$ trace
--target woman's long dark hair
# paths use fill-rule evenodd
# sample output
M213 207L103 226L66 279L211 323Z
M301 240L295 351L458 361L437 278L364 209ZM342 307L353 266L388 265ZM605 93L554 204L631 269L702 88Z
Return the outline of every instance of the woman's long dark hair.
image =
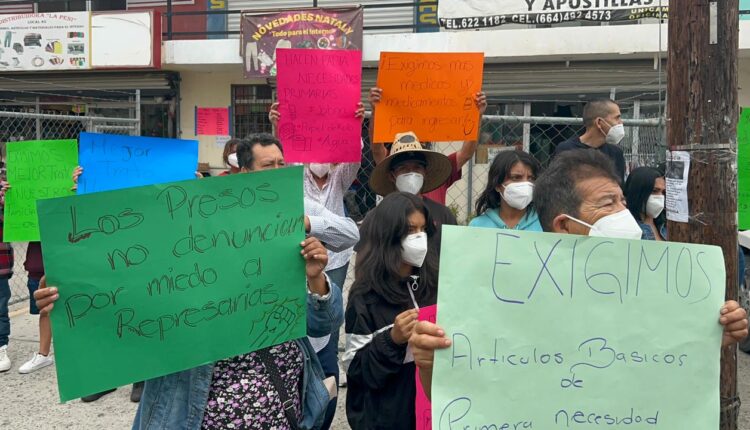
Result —
M650 167L640 167L633 170L628 177L624 187L624 192L629 210L635 219L640 222L644 221L642 216L646 211L646 204L649 197L652 194L656 179L663 176L658 170ZM654 221L658 229L665 224L665 211L663 211Z
M425 217L426 223L425 228L428 238L428 252L421 268L415 268L415 274L419 276L417 290L412 292L420 305L430 305L436 303L438 271L438 250L434 243L434 237L437 231L433 220L423 202L421 197L409 193L395 192L386 196L380 204L367 215L360 229L360 244L356 259L355 280L350 294L362 294L373 291L389 303L411 305L411 299L405 281L400 274L402 259L401 241L409 234L409 224L408 217L419 210Z
M512 168L516 163L520 162L530 168L535 178L540 174L541 168L540 164L534 157L529 154L519 150L501 151L496 155L489 169L489 174L486 188L476 201L476 212L477 216L482 215L487 209L496 209L500 207L502 199L496 187L502 184L510 173ZM530 204L529 208L533 208Z

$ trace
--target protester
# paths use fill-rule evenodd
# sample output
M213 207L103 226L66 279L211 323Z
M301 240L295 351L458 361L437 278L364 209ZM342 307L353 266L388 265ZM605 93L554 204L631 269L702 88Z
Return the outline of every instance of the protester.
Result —
M477 217L470 221L470 226L533 231L543 231L532 203L534 183L541 170L541 166L535 158L525 152L517 150L499 152L490 166L487 184L485 190L476 201L476 211Z
M664 214L666 187L665 179L661 173L655 169L648 167L640 167L633 170L629 175L624 188L628 208L642 230L642 239L662 241L667 240L666 219Z
M4 207L4 193L0 193L0 198L0 373L8 371L12 366L11 360L8 356L8 348L10 332L10 323L8 306L11 295L9 281L13 274L14 258L13 249L10 243L3 242L3 228L4 218L1 212Z
M224 176L232 174L236 174L240 172L240 168L238 162L236 153L236 149L240 139L229 139L225 144L222 156L223 161L225 165L229 168L223 172L218 175L220 176Z
M344 203L344 195L356 178L360 167L360 161L351 163L310 163L305 166L304 175L304 189L305 197L322 205L327 209L339 216L345 216ZM326 273L338 286L342 287L346 278L349 263L354 249L348 249L341 252L329 252L329 265L326 269ZM273 126L274 131L278 130L278 123L280 119L279 103L273 103L269 113L269 119ZM364 117L365 112L363 103L358 103L354 116L361 121Z
M242 428L318 428L322 423L329 399L328 391L324 384L322 369L307 338L301 338L257 351L147 381L134 423L133 429L157 429L178 427L187 429ZM319 240L310 236L301 245L305 261L308 290L307 311L307 335L315 337L325 336L338 329L343 319L342 295L339 288L333 285L323 271L328 261L327 251ZM278 168L285 166L279 142L269 134L250 135L238 145L237 154L242 173ZM317 227L334 243L341 242L346 248L353 245L343 232L312 215L306 215L305 228L314 232ZM35 297L44 312L49 312L58 296L56 287L38 291ZM313 204L323 210L322 206Z
M594 149L600 151L611 159L621 183L625 177L625 161L623 151L618 145L624 137L625 133L619 105L611 99L598 99L587 102L583 110L583 121L585 128L584 134L580 136L575 136L561 143L556 147L554 157L566 151L576 149Z
M429 198L443 205L446 203L446 195L449 188L462 177L462 167L474 156L478 144L477 140L463 141L461 149L447 156L451 164L451 173L449 177L434 190L424 193L424 196ZM373 158L376 165L382 162L388 155L388 151L384 144L376 144L373 142L374 128L374 120L376 108L382 97L384 91L380 88L375 87L370 90L368 98L372 109L372 114L370 132L370 139ZM477 92L474 100L476 105L479 110L479 119L478 124L481 124L481 118L487 107L486 95L482 92Z
M413 132L397 134L389 156L377 165L373 171L369 181L370 188L378 194L385 196L393 192L399 191L414 194L423 194L441 186L451 174L451 164L446 156L440 153L424 149ZM435 237L434 244L439 248L439 233L442 225L453 225L457 224L455 216L445 205L424 197L424 204L430 213L436 229L438 233Z
M629 239L639 239L642 233L637 223L626 207L619 178L610 159L596 151L577 150L567 152L555 158L549 167L535 182L534 201L543 230L548 232ZM434 350L448 348L451 343L440 326L427 322L419 322L414 329L410 343L425 391L429 395L431 390ZM732 345L748 336L747 312L735 301L729 300L721 307L719 321L724 327L722 347Z
M425 201L411 193L398 192L387 195L364 222L372 224L362 230L368 233L362 237L355 267L355 280L349 295L345 320L347 344L343 360L347 371L348 385L346 406L348 422L353 429L413 429L415 425L415 366L407 348L407 342L417 321L419 307L435 304L437 295L438 261L437 249L428 246L428 240L437 234Z
M322 205L330 211L339 216L345 216L344 201L344 196L356 178L361 165L360 161L349 163L310 163L305 166L304 175L304 193L306 198ZM339 335L337 331L328 336L318 339L310 338L311 343L317 353L326 376L334 376L338 385L341 379L338 363L338 351ZM329 251L329 262L326 268L326 273L332 281L343 290L347 275L349 265L353 252L353 247L339 252ZM281 117L279 110L279 103L273 103L269 112L269 119L278 138L278 124ZM335 415L337 399L333 399L331 403L321 430L329 429ZM363 103L358 103L354 115L360 122L364 119L365 111Z
M53 364L55 359L51 356L51 327L48 315L40 315L39 310L36 306L34 300L29 299L29 312L33 315L39 315L39 349L30 360L21 365L18 370L20 374L28 374L36 371ZM41 242L29 242L27 248L24 266L28 273L27 288L29 292L30 299L39 287L39 283L44 275L44 268L42 256ZM4 205L6 192L12 186L7 182L3 181L0 185L0 197Z

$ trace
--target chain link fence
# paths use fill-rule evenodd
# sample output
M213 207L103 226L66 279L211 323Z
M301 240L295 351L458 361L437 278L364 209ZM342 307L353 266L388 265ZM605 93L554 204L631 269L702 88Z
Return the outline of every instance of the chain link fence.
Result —
M77 139L80 133L84 131L113 134L140 135L140 119L92 116L64 115L46 111L36 112L22 108L13 109L4 108L8 110L0 110L0 152L5 160L5 148L6 142L37 140L70 139ZM13 275L10 281L11 294L10 305L16 304L29 298L27 286L28 276L24 266L28 243L13 243L14 259ZM3 168L2 175L4 180L5 173Z
M475 155L463 166L461 179L453 184L448 191L445 204L452 210L461 224L467 224L474 217L473 209L474 203L486 186L489 167L496 154L501 151L513 148L530 153L545 167L550 163L557 145L572 137L583 135L584 129L581 118L484 115L482 123L478 147ZM624 150L628 171L640 166L656 167L665 161L666 149L663 122L654 114L652 118L624 119L626 134L619 146ZM370 121L365 120L362 135L366 143L362 160L362 165L357 180L346 197L347 215L360 222L366 213L377 204L377 197L367 184L375 164L370 150L369 139ZM431 149L448 155L461 149L463 142L442 142L431 145Z
M445 203L454 213L460 224L467 224L475 215L473 209L474 203L486 185L489 166L497 152L510 148L517 148L531 153L544 166L548 166L557 145L569 138L583 133L582 119L577 118L536 117L487 115L483 118L478 149L475 155L462 169L462 178L451 186L447 194ZM0 149L4 154L4 142L44 139L76 139L81 131L135 135L139 134L140 123L138 119L108 117L77 116L5 110L0 113ZM664 132L662 124L657 118L646 119L625 119L626 136L621 144L626 156L629 168L645 165L657 166L665 160ZM375 207L378 197L368 186L369 178L375 166L369 144L369 120L365 120L362 133L365 144L361 167L357 179L345 199L347 214L356 221L361 221L369 210ZM12 291L11 304L28 298L26 271L23 266L27 243L14 243L15 260L14 275L10 282ZM463 142L442 142L432 145L432 149L448 155L461 149ZM353 274L353 265L351 265L347 285L350 285Z

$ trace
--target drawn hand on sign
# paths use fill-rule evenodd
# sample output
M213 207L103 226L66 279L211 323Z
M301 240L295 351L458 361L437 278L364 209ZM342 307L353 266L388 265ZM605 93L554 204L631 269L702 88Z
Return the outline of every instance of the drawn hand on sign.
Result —
M280 338L287 333L289 329L297 325L297 321L303 313L301 306L296 299L288 299L280 304L276 304L272 309L264 313L260 320L254 322L251 327L250 334L251 339L250 346L257 347L273 344Z

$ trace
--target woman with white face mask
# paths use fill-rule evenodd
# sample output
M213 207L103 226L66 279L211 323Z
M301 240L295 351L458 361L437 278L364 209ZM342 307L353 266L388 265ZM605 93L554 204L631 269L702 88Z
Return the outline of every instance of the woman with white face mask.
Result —
M415 429L415 367L411 353L407 346L408 340L417 322L418 307L436 304L438 271L438 257L434 244L435 226L421 198L411 193L396 192L390 194L367 216L361 229L361 247L357 254L355 280L351 288L345 315L346 351L342 357L347 373L348 384L346 405L348 422L353 429Z
M667 240L665 209L665 194L666 188L664 176L655 169L648 167L638 167L631 172L625 184L624 191L628 208L643 231L642 239L662 241Z
M486 188L477 200L476 205L476 211L477 217L470 222L469 226L532 231L543 231L532 202L534 187L534 182L541 169L540 164L530 155L520 150L510 150L499 153L491 164Z
M224 163L229 169L219 174L219 176L223 176L240 173L240 168L237 157L236 150L237 146L241 140L238 139L229 139L225 144L222 157Z

